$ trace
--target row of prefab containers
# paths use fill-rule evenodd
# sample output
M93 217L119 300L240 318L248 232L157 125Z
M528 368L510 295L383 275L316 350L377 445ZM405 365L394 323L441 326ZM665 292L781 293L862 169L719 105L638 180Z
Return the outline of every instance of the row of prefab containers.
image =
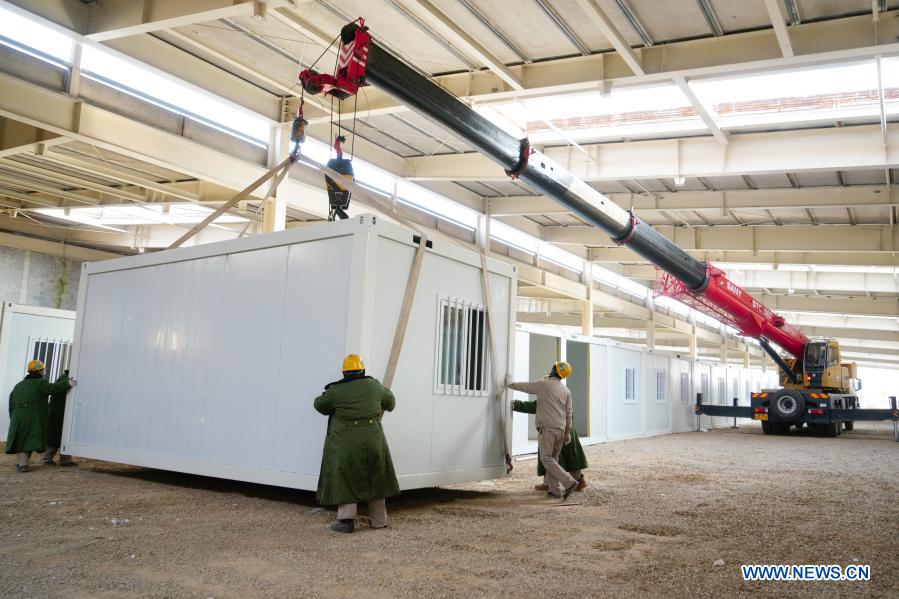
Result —
M368 214L345 221L306 226L274 234L88 264L83 267L76 320L62 312L5 305L0 342L0 389L5 395L23 375L23 364L34 358L46 360L52 377L68 365L79 381L67 403L62 450L73 455L168 470L315 490L328 419L313 410L312 400L326 384L340 378L339 366L344 354L361 353L371 374L379 378L385 372L417 251L424 252L393 385L398 408L383 420L401 487L406 489L505 476L503 445L518 453L535 450L532 417L503 410L512 393L494 394L495 385L508 371L518 380L539 378L560 358L572 363L574 374L567 380L574 396L575 426L587 443L689 430L696 426L692 408L695 392L704 390L712 402L726 403L735 392L764 385L760 374L701 364L602 340L546 335L515 328L517 278L514 267L442 240L426 241L413 232ZM4 409L0 429L6 432Z
M750 405L750 393L777 386L777 375L772 369L746 368L733 364L685 358L669 352L656 351L603 338L569 334L537 326L519 324L516 331L515 346L515 379L533 379L545 375L554 361L565 360L572 365L573 371L566 381L572 393L574 427L585 444L690 431L700 426L706 428L732 425L734 421L724 418L703 416L700 424L694 412L697 393L702 393L704 402L720 405L732 405L735 398L739 405ZM533 415L515 414L513 426L513 445L517 453L535 451L536 433Z

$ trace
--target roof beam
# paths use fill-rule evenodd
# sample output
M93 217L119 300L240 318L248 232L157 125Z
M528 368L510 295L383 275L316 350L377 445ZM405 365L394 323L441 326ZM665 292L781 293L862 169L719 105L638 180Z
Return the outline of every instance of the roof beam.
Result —
M721 143L725 145L729 143L727 135L720 129L712 113L712 110L705 105L693 91L685 77L677 76L672 79L678 87L691 103L706 126L711 132L714 137Z
M888 133L889 143L884 147L879 124L847 127L749 133L731 136L727 146L705 136L672 140L639 141L611 144L586 144L581 147L591 155L592 159L569 153L566 147L552 147L545 150L546 156L564 166L575 176L586 181L611 181L634 179L672 178L676 176L699 177L739 176L772 173L872 169L884 169L899 165L899 129L891 128ZM410 179L429 180L509 180L502 168L481 154L472 153L460 155L439 155L406 159L402 174Z
M790 40L790 36L785 24L785 20L780 7L778 0L764 0L766 9L775 32L779 47L783 56L788 58L794 56L792 45Z
M756 252L749 251L697 250L687 249L686 253L702 261L733 263L805 264L866 267L870 266L899 267L899 256L889 252L844 252L835 250L819 252L790 251L786 252L760 250ZM646 264L646 260L626 248L599 247L589 249L589 259L596 263L615 263ZM738 230L732 227L731 231Z
M895 235L897 226L860 225L856 226L819 225L815 226L756 226L692 228L657 226L654 229L683 249L711 251L738 251L829 252L837 248L845 252L899 252L899 235ZM553 243L595 246L613 246L608 235L601 230L591 226L547 226L542 228L544 240Z
M96 41L103 41L198 23L233 17L256 16L264 16L266 9L288 4L285 0L194 0L187 2L180 0L105 0L90 7L87 36Z
M167 169L232 189L241 189L264 173L265 168L211 149L199 143L132 120L112 112L0 73L0 89L5 90L0 96L0 116L6 116L72 139L95 145ZM310 214L321 215L326 204L324 190L288 177L279 189L279 194L285 194L289 205Z
M35 152L40 144L46 146L66 142L65 138L25 123L10 119L0 117L0 158L12 156L23 153Z
M775 311L817 312L847 316L866 316L899 317L899 303L895 297L888 299L875 299L864 297L815 296L779 295L771 296L763 295L757 298L763 304ZM889 328L889 322L882 319L883 323L880 328ZM893 330L899 330L893 320L892 325Z
M651 196L628 193L604 193L605 197L626 209L633 207L639 216L651 219L662 215L662 211L691 210L715 210L722 214L735 211L746 211L759 212L769 209L776 211L789 211L825 208L887 208L899 202L899 190L894 187L887 190L881 185L843 187L771 188L724 191L697 191L655 192ZM520 195L487 199L491 214L495 216L516 216L570 214L570 210L545 196Z
M621 58L628 66L635 75L642 76L646 74L640 63L640 59L627 42L621 33L595 0L577 0L578 4L586 14L591 21L600 31L605 38L610 42Z
M428 0L396 0L408 10L413 12L429 26L461 47L463 51L476 58L515 90L523 90L524 86L518 76L513 73L503 62L463 29L449 18Z
M899 35L899 18L884 18L878 23L877 36L873 35L870 14L827 21L807 23L790 28L792 38L804 53L785 59L779 51L773 30L729 34L725 36L671 43L640 49L638 53L645 75L636 75L619 52L600 53L577 57L544 61L508 67L521 81L525 89L520 91L511 88L497 75L487 70L437 76L434 81L452 94L478 104L597 90L605 84L618 88L670 81L677 75L689 80L704 77L749 73L781 68L830 63L899 53L899 43L893 42ZM388 98L370 98L371 104L381 110L404 108ZM879 45L861 46L874 39L882 41ZM360 101L358 114L367 114ZM899 11L891 11L889 15L899 15Z

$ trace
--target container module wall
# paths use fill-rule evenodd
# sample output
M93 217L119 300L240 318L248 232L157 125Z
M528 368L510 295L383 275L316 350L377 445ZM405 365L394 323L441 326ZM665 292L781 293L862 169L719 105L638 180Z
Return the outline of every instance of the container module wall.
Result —
M346 221L313 225L269 235L87 265L80 289L74 372L80 381L67 408L64 449L74 455L137 465L310 490L316 489L327 419L313 409L313 400L328 382L339 379L341 359L348 353L361 353L371 375L382 378L416 247L412 232L366 215ZM473 252L437 243L427 250L394 385L398 407L383 420L402 489L503 476L500 403L490 394L438 393L435 384L441 300L483 305L479 257ZM511 352L509 316L516 275L511 267L489 260L500 371L505 372Z

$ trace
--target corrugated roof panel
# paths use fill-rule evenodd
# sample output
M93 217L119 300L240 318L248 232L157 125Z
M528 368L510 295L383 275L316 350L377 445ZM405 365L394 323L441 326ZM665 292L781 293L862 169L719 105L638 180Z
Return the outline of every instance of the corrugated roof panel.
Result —
M303 44L285 40L277 35L278 39L260 38L278 47L285 47L282 54L267 47L246 33L237 30L220 21L212 21L177 28L171 31L194 41L192 43L185 41L167 31L157 32L159 37L185 51L255 84L274 94L283 94L285 90L252 75L245 70L238 68L195 46L194 43L226 56L231 59L250 68L253 72L275 81L289 89L297 83L300 68L297 61L288 58L297 48L302 49ZM234 22L254 32L261 28L253 21L248 22L234 18ZM293 39L298 39L302 36L296 32ZM309 50L310 60L313 52ZM260 31L260 35L265 36L264 32ZM285 46L293 46L289 50Z
M501 23L504 32L535 60L562 56L577 55L578 51L556 27L553 23L532 0L492 0L488 2L479 2L478 6L492 22ZM570 24L579 19L566 19ZM583 15L579 10L575 15Z
M751 181L756 187L760 189L783 188L787 188L791 187L790 181L785 174L777 173L771 173L767 174L754 174L750 176Z
M829 172L824 171L820 172L812 172L792 173L800 187L832 186L836 186L840 185L839 178L835 171Z
M496 191L485 186L479 182L475 181L455 181L456 184L482 197L500 197L504 194L499 193Z
M725 33L752 29L772 27L764 3L759 0L748 2L744 0L709 0L721 26Z
M461 139L455 134L451 132L427 118L413 111L409 110L395 113L391 116L396 120L400 120L442 142L450 149L457 152L473 152L477 150L465 141Z
M700 11L699 4L694 0L667 0L664 4L664 8L660 7L658 0L629 0L631 9L646 29L652 39L656 42L685 39L713 35Z
M815 207L812 211L817 221L822 224L849 224L850 222L849 216L847 210L844 208L827 207L823 208Z
M602 193L628 193L631 191L618 181L591 181L589 184Z
M364 17L375 39L382 40L385 44L400 54L402 58L415 64L425 71L431 73L437 73L468 70L468 66L394 7L389 0L382 2L373 2L369 0L327 0L329 4L350 18ZM320 15L336 23L330 30L336 37L344 23L332 13L317 3L311 2L302 4L302 12L310 11L315 13L306 19L317 24L321 22Z
M853 211L857 224L889 224L890 220L889 211L892 209L888 207L853 207ZM849 221L847 212L847 223Z
M863 170L859 171L853 170L841 171L846 185L872 185L885 184L885 173L882 168L877 170Z
M804 20L810 20L826 18L835 18L852 14L867 13L871 13L871 2L868 0L796 0L799 9L800 17Z
M750 188L742 177L743 176L722 176L718 177L706 177L707 180L715 190L745 190Z
M365 122L368 126L376 128L382 136L393 138L396 142L404 144L409 148L416 150L417 154L426 155L456 153L454 149L447 146L441 141L401 120L395 118L391 115L379 115L366 118ZM367 135L364 131L360 129L360 133Z
M505 28L503 21L493 21L489 26L476 17L458 0L432 0L433 4L437 6L450 20L469 34L505 64L518 63L523 62L513 49L506 45L496 33L498 29L505 37L510 37ZM470 3L486 17L486 12L480 5L489 3L474 1ZM517 40L512 39L513 44L518 45Z

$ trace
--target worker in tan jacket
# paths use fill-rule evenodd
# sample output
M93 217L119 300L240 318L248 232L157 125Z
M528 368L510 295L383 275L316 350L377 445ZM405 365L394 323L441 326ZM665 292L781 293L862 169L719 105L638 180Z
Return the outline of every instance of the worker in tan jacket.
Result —
M571 366L565 362L556 362L548 375L539 381L520 383L512 382L510 374L506 378L507 386L512 389L537 396L535 424L538 432L538 455L545 468L544 482L549 495L566 499L579 483L559 465L558 459L563 446L570 442L572 427L572 401L570 392L561 381L572 373Z

